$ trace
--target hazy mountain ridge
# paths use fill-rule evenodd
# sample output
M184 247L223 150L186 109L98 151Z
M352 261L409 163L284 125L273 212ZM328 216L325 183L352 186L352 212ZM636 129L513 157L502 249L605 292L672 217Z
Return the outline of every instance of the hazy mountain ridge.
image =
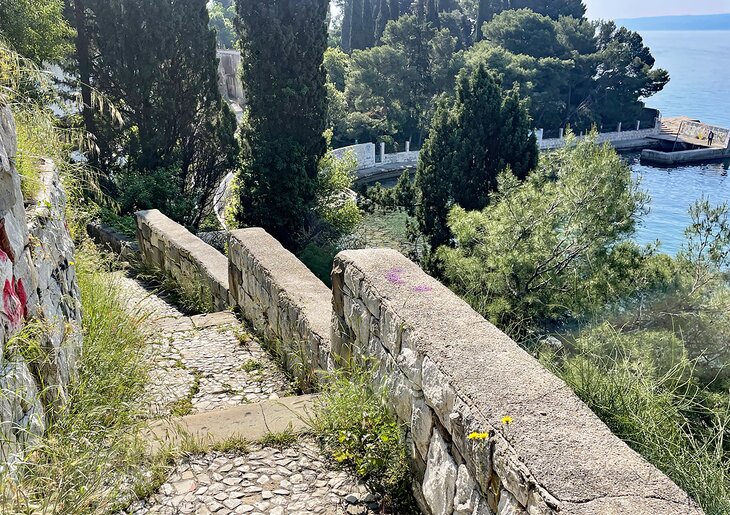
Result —
M725 14L703 15L667 16L649 17L629 19L623 19L615 20L617 24L628 28L632 30L730 30L730 13Z

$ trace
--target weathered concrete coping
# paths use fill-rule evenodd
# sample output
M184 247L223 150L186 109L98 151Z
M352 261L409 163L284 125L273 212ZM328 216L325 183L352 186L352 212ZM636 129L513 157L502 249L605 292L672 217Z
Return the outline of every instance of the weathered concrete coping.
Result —
M259 440L271 433L278 433L289 431L300 433L308 430L315 396L306 395L295 397L290 397L243 405L221 410L217 410L179 417L175 417L156 421L151 424L147 440L152 451L160 450L165 445L179 446L187 438L193 438L199 442L212 445L230 438L243 438L252 442Z
M137 221L137 234L141 255L145 263L159 268L170 275L184 286L190 285L196 279L209 288L214 303L220 311L230 306L228 275L228 260L223 254L191 233L186 228L170 219L157 210L135 212Z
M442 432L452 439L449 446L458 464L461 455L483 489L479 471L493 467L502 485L526 507L534 504L529 499L535 493L557 512L564 514L686 515L703 513L690 498L665 475L628 447L579 399L569 387L451 291L398 252L390 250L353 250L340 253L335 260L335 269L342 274L345 290L335 288L333 303L343 305L343 297L362 298L369 311L385 314L400 327L399 344L390 348L398 369L406 375L416 391L421 390L426 403L438 419ZM492 440L491 464L483 463L484 457L466 437L469 432L489 431L498 435ZM513 423L506 429L502 422L504 416L512 417ZM424 424L414 416L413 426ZM536 508L534 513L554 513Z

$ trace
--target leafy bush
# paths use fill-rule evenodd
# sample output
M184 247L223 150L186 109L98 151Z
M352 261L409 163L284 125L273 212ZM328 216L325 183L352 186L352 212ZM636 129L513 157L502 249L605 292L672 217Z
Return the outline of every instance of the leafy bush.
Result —
M345 372L336 372L323 384L322 391L315 407L312 425L316 435L327 452L339 463L351 469L377 493L383 496L384 503L393 507L395 513L415 513L411 492L411 481L402 429L385 407L385 391L372 388L372 374L362 370L355 369Z

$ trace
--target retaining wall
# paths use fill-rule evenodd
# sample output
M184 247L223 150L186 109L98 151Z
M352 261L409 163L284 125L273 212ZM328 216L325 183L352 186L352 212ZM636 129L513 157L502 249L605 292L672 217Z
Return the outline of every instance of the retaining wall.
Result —
M125 235L120 233L112 228L98 223L89 223L87 226L87 233L95 243L118 255L124 260L131 262L136 261L139 256L139 247L138 243Z
M219 310L224 310L231 306L233 300L229 293L228 274L228 260L224 255L157 210L136 212L137 235L141 257L144 263L168 275L184 288L192 288L204 298L209 298L213 306Z
M309 269L275 239L259 227L232 231L229 238L229 279L234 302L254 328L265 336L269 344L274 346L285 367L300 380L300 384L306 386L310 376L318 371L331 369L330 352L331 292Z
M14 122L9 109L0 108L0 283L4 284L0 309L0 472L7 467L11 469L23 458L26 448L41 436L50 420L66 401L69 382L75 377L82 344L80 293L75 272L74 246L66 224L66 197L56 169L51 161L40 161L40 189L36 199L27 199L27 210L20 188L20 177L15 167L17 147ZM23 338L16 338L31 322L34 329Z
M359 170L374 167L376 163L376 159L375 155L376 151L376 147L374 143L367 143L363 144L359 144L332 150L332 154L338 159L342 159L348 154L353 156L357 163L356 170Z
M435 515L496 514L500 515L591 514L673 515L702 513L683 491L615 436L567 386L449 290L402 255L392 250L344 251L335 259L333 277L333 320L332 349L335 359L350 357L374 364L376 383L387 386L391 405L401 422L409 428L409 450L417 482L414 489L423 511ZM489 441L468 439L470 433L490 432ZM512 417L511 425L501 423L504 416Z

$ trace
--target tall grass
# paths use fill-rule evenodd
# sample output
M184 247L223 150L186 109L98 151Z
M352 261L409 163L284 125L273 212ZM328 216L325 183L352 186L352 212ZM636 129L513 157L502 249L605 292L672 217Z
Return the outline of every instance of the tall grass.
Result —
M660 348L666 339L661 333L645 332L634 336L622 334L603 325L578 339L579 352L569 358L557 359L553 356L544 357L544 362L574 390L577 394L614 432L647 460L665 473L700 504L707 515L730 515L730 441L725 439L730 433L730 397L710 393L694 384L694 363L682 356L667 367L656 369L646 357L653 347Z
M69 402L47 429L46 435L29 453L17 471L17 479L0 478L0 498L4 503L0 511L4 513L37 513L52 514L107 513L119 506L137 482L145 482L143 465L146 461L143 443L138 436L143 421L140 401L147 379L147 371L143 355L145 340L141 328L145 318L131 318L125 308L124 294L114 276L105 270L106 264L94 248L86 244L78 251L76 263L82 298L84 345L77 378L69 386Z

